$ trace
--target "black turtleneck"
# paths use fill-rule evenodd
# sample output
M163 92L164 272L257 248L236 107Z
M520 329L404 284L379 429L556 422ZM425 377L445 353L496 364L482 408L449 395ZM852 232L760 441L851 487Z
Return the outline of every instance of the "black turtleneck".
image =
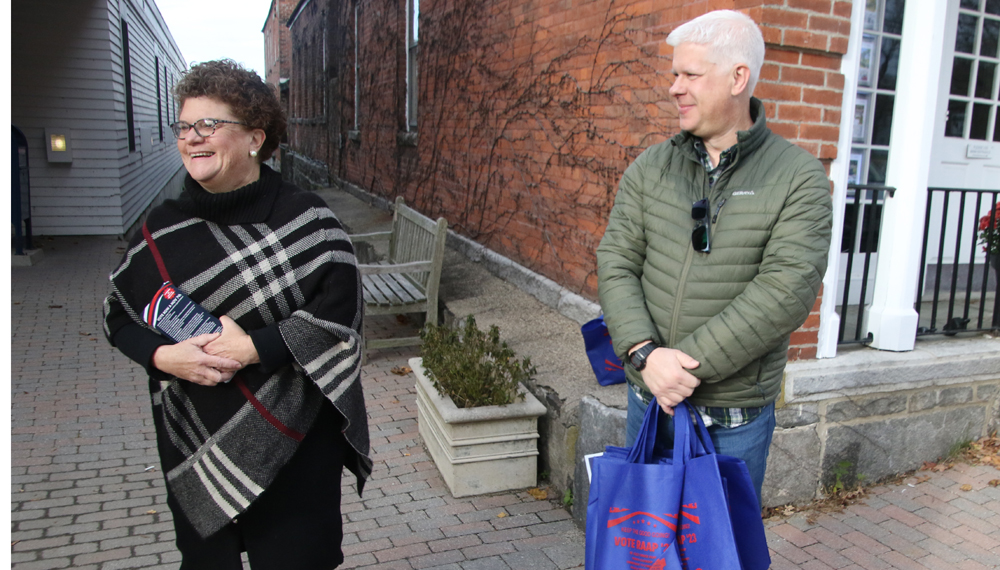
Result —
M183 193L172 205L188 215L221 225L262 223L269 217L282 186L281 175L265 165L261 165L259 180L230 192L218 193L208 192L188 174L185 178ZM144 365L148 373L155 378L165 377L152 365L152 356L158 347L170 343L166 338L136 323L131 323L122 327L114 336L113 343L129 358ZM261 368L265 371L273 371L291 361L292 356L279 332L278 324L274 323L264 328L248 332L258 353Z
M212 193L206 190L188 174L185 178L183 194L175 203L177 208L189 215L222 225L232 225L248 223L260 223L265 221L271 213L282 184L281 175L265 165L261 165L258 180L240 188L228 192Z

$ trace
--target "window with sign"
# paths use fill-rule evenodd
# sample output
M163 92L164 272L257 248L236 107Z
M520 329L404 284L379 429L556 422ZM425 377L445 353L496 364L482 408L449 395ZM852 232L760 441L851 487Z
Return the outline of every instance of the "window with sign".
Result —
M1000 24L1000 0L961 0L958 19L958 26L954 48L955 52L949 90L948 112L945 128L945 137L1000 142L1000 119L998 111L1000 104Z
M854 109L852 133L852 146L849 165L849 184L884 184L885 180L897 81L905 0L866 0L863 35L859 58L857 94ZM867 251L877 244L877 225L881 217L878 211L868 216L867 208L882 208L880 203L870 204L872 196L864 196L862 200L863 208L849 207L845 213L845 226L842 238L842 251ZM848 204L855 202L854 190L848 190ZM866 226L874 219L875 228L859 227L859 222ZM869 240L868 232L874 232Z

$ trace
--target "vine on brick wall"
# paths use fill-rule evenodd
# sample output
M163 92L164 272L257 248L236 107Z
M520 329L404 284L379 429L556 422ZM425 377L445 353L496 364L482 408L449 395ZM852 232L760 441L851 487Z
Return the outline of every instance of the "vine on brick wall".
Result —
M396 146L396 136L405 126L405 73L381 73L385 68L405 69L405 2L361 5L361 113L363 125L360 143L343 145L335 160L338 175L385 197L401 193L427 215L444 215L454 229L565 285L591 294L596 291L594 251L604 228L618 181L625 168L643 149L677 131L675 115L667 93L669 60L658 54L663 35L649 32L657 23L658 15L638 14L622 0L606 0L602 27L557 36L551 23L539 21L523 0L470 1L422 1L419 67L419 142L417 148ZM337 39L342 54L353 47L353 6L339 8L347 42ZM353 112L353 84L340 82L341 122ZM354 65L352 52L342 59L341 65Z

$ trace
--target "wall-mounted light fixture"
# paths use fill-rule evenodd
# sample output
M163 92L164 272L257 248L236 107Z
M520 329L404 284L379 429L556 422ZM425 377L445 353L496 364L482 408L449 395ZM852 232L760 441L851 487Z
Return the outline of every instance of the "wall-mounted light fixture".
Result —
M45 144L48 162L65 163L69 163L73 161L72 139L70 135L70 130L61 128L45 128Z

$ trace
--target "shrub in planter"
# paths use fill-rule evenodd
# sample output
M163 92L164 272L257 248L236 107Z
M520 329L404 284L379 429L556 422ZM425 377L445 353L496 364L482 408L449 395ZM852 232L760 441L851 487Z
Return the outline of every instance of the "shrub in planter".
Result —
M518 384L529 379L536 372L528 357L518 360L513 350L500 340L498 327L492 325L486 334L478 328L474 317L470 314L460 327L454 327L429 325L421 331L421 351L422 363L436 389L440 392L449 396L459 408L510 404L524 399L518 390Z
M535 371L528 358L517 360L512 349L499 340L499 330L492 326L487 334L477 328L474 318L470 317L456 328L429 326L422 333L421 358L413 358L409 361L416 378L418 428L430 455L453 495L459 497L530 487L537 485L537 418L546 412L544 406L522 385Z

